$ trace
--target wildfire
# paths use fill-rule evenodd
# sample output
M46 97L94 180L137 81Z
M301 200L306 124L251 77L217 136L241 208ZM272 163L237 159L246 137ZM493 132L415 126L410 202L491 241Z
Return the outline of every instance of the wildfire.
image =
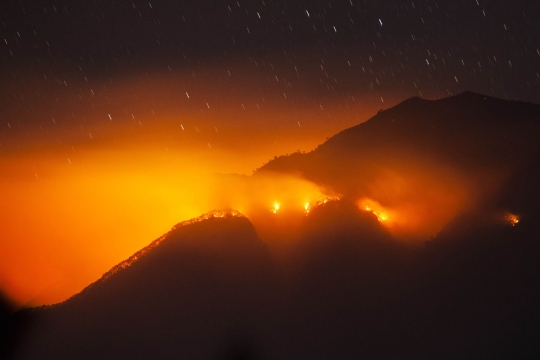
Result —
M363 199L360 203L360 208L375 215L376 216L378 221L380 222L384 222L388 220L388 214L386 210L377 202L367 199Z
M520 217L517 215L513 214L509 214L505 216L507 223L512 226L516 226L520 221Z
M339 196L328 196L326 197L325 197L316 202L314 206L312 207L316 207L325 204L330 201L338 201L342 198Z
M387 220L387 216L382 213L379 212L374 210L373 207L369 206L365 206L364 209L365 210L372 213L373 214L377 217L378 221L382 222Z
M305 202L303 208L305 214L307 215L314 209L331 201L337 201L341 199L341 197L339 196L329 196L321 198L317 201L313 202ZM270 212L274 214L275 214L279 211L281 207L280 203L277 202L276 201L270 209Z
M328 196L321 198L317 201L313 203L307 202L304 206L304 210L307 216L313 209L314 209L331 201L338 201L342 198L339 196Z

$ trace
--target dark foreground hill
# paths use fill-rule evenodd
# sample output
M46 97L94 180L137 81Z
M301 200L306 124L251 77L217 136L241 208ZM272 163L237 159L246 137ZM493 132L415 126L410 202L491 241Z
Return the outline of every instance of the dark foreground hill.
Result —
M5 298L0 291L0 359L6 356L11 352L12 344L14 340L14 330L13 315L15 310L12 304Z
M173 230L109 271L99 280L72 298L61 304L31 310L23 315L36 318L31 335L18 354L23 359L94 359L209 358L223 352L238 339L260 335L269 322L266 301L275 281L271 277L275 275L269 253L265 246L258 238L253 227L245 217L233 212L214 212L176 226Z
M18 315L34 324L30 335L23 341L14 358L21 359L265 359L448 358L536 358L540 350L540 312L537 305L540 301L538 224L530 223L513 226L502 224L479 226L464 233L443 232L422 248L410 248L394 242L373 214L362 211L346 201L333 201L312 210L302 226L303 237L291 256L294 266L286 271L275 267L266 248L247 219L237 214L218 212L179 226L106 274L103 278L66 302L54 306L27 310Z

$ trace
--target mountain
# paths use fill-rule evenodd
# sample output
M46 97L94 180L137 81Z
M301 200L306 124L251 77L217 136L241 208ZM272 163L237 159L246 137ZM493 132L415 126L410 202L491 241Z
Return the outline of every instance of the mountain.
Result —
M217 211L178 225L168 233L115 267L96 282L64 303L52 306L29 310L35 318L36 325L26 343L21 346L18 356L23 359L130 359L161 358L210 358L228 350L229 346L237 341L250 341L263 333L269 322L265 304L272 295L275 284L273 265L266 246L259 240L253 227L247 219L238 213Z
M60 304L22 311L18 318L33 322L32 331L19 346L15 359L120 359L174 358L193 359L240 359L281 358L295 355L317 357L304 334L312 333L312 321L320 316L326 318L339 308L340 315L338 325L332 320L329 325L347 329L351 320L357 319L357 309L372 308L396 282L392 278L404 269L405 259L409 252L395 242L373 214L360 210L351 203L336 200L313 207L301 226L302 239L291 255L292 270L277 269L266 246L259 239L249 220L235 211L216 211L177 225L169 232L116 266L80 293ZM339 342L338 338L325 332L329 343ZM336 329L335 335L344 331Z
M360 164L373 168L373 162L386 166L411 166L410 162L442 163L448 166L453 166L463 171L507 167L513 169L530 163L540 157L540 147L538 143L540 136L540 106L535 104L502 100L468 92L456 96L432 101L419 98L411 98L390 109L380 112L366 122L338 133L313 151L306 154L297 153L272 160L259 169L257 173L269 171L299 173L303 174L306 178L324 182L339 188L343 187L334 174L346 173L348 179L355 170L347 165Z
M446 230L422 247L410 247L394 241L375 216L343 200L334 200L313 208L302 225L302 238L291 256L292 269L277 268L248 220L236 212L214 212L178 225L171 231L114 268L79 294L61 304L23 311L18 317L32 318L32 332L20 345L15 359L178 359L237 359L420 358L535 358L540 352L537 339L540 334L540 287L538 225L527 223L522 226L491 224L460 235Z
M434 101L412 98L379 113L364 123L340 132L309 153L296 153L276 158L257 170L253 176L275 173L295 174L351 199L370 198L389 208L398 209L409 218L412 213L418 213L418 219L411 219L410 223L424 219L426 233L418 235L424 239L434 235L456 216L473 211L493 213L507 211L525 214L533 204L540 204L540 197L536 186L540 161L540 106L535 104L503 100L468 92L459 95ZM535 201L530 201L533 194Z
M322 173L332 170L338 171L343 164L352 161L362 161L368 163L371 158L391 164L398 162L402 159L416 156L457 166L461 168L499 166L503 164L507 166L518 166L540 156L540 148L538 144L540 123L540 106L535 104L503 100L469 92L460 95L432 101L415 97L407 100L392 108L380 112L366 122L345 130L332 137L312 152L305 154L298 153L287 156L283 156L269 162L257 171L300 172L308 178L323 178ZM340 170L350 172L350 168Z
M234 211L215 211L175 226L172 230L103 275L101 279L67 301L57 305L21 311L14 318L32 325L30 334L22 339L14 359L270 359L507 358L536 359L540 354L540 279L539 164L540 106L500 100L466 92L455 97L434 101L412 98L364 123L338 134L311 153L279 157L254 173L256 177L268 172L296 173L341 194L310 206L294 230L298 235L282 262L277 262L271 246L261 240L249 219ZM438 230L425 242L404 242L388 223L394 216L397 228L418 224ZM357 201L364 196L388 210L388 217ZM268 214L275 226L279 225L280 214Z

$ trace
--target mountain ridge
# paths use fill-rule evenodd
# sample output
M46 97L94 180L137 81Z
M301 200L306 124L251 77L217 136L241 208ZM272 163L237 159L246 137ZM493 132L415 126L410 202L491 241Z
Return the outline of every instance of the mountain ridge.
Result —
M292 171L290 161L296 161L301 158L314 157L321 158L342 150L343 146L355 151L361 150L368 151L367 146L379 147L380 137L389 142L393 141L403 145L410 145L419 138L425 137L422 142L427 146L432 145L429 138L436 136L448 146L454 145L457 140L463 140L474 145L476 133L468 135L470 131L486 131L490 126L497 125L503 129L495 128L496 131L508 131L507 137L513 136L511 145L516 145L517 132L511 130L517 123L511 119L517 119L525 129L520 129L519 135L526 135L530 138L530 128L537 128L539 123L540 105L517 101L503 100L472 92L465 92L458 95L436 100L428 100L417 97L410 98L389 109L384 110L362 123L344 130L331 137L312 151L305 154L296 153L271 160L254 173L269 171ZM455 131L462 132L450 137L440 133L449 131L448 126L456 127ZM490 139L489 146L496 147L498 139ZM481 117L474 116L486 109L488 114ZM436 119L431 116L438 113L442 115ZM539 140L537 135L533 140ZM456 122L455 115L460 121ZM493 119L498 121L488 121Z
M183 221L175 225L167 232L151 242L148 245L137 251L126 259L113 266L98 279L67 299L58 303L31 308L28 310L37 309L45 309L59 306L72 301L89 291L94 287L105 281L115 274L128 268L149 252L174 235L175 231L183 227L198 223L213 218L227 218L236 217L246 219L246 217L236 210L228 209L222 210L213 210L194 218Z
M477 358L498 356L532 358L539 352L537 340L540 330L538 256L540 252L538 216L540 200L537 143L540 107L468 94L435 101L412 99L377 115L373 119L341 133L311 153L276 159L277 171L301 172L317 184L334 186L343 195L309 208L299 227L297 246L291 246L287 266L280 267L248 218L235 211L214 211L180 224L104 274L102 278L65 303L31 311L36 324L26 342L20 346L20 359L105 359L134 358L228 359L228 349L249 349L250 358L311 358ZM369 196L373 203L395 210L397 223L408 216L426 226L439 222L431 239L420 245L400 243L371 206L362 205L360 196ZM458 195L470 201L472 190L485 193L485 198L471 206L453 202ZM272 227L286 214L265 211ZM438 124L457 126L455 133L446 134L446 127L432 124L442 118ZM436 219L433 214L446 207L456 206ZM521 121L512 121L508 114L522 114ZM445 113L457 100L461 107ZM477 175L481 186L473 182L464 182ZM471 128L471 133L461 134L462 126ZM465 141L447 149L457 138ZM493 134L484 131L495 123ZM452 122L460 113L469 115ZM396 198L407 206L388 201ZM426 201L424 208L411 206ZM406 127L408 120L418 126ZM473 153L485 145L483 153ZM430 133L438 137L424 139Z

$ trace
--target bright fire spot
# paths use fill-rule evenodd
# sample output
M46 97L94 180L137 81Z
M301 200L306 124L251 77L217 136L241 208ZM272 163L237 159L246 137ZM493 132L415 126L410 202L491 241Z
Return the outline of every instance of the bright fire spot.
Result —
M306 214L310 213L312 209L314 209L329 202L330 201L339 201L342 197L338 195L330 195L332 196L328 196L321 198L317 201L313 203L306 203L304 207Z
M280 207L279 203L275 202L273 207L270 211L275 214L279 211Z
M520 218L518 215L512 214L508 214L507 216L506 214L506 219L509 225L514 226L515 226L520 222Z
M386 221L387 219L386 215L383 214L379 212L374 210L371 206L365 206L365 210L372 213L377 217L378 221Z
M379 222L384 222L388 220L388 212L377 202L367 199L362 199L360 202L360 208L366 211L370 212L376 216Z

